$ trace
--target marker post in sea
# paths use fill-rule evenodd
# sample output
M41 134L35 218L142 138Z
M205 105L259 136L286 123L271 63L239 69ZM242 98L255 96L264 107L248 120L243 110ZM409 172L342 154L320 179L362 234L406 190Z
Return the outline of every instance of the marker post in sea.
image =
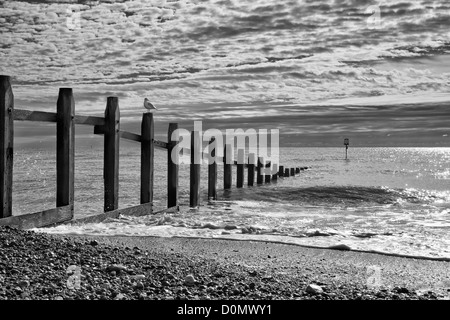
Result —
M344 144L346 148L346 153L345 160L348 160L348 155L349 139L347 138L344 139Z

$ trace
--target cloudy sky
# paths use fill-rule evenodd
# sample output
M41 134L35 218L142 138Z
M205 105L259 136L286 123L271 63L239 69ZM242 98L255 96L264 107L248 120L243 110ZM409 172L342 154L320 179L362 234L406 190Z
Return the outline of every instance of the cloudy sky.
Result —
M74 87L77 114L103 114L107 96L118 96L120 100L122 127L138 133L143 98L147 97L160 108L156 116L158 136L163 136L169 122L180 122L182 127L192 128L194 120L203 120L203 128L254 128L279 129L283 146L339 146L345 137L349 137L355 146L450 146L450 3L446 1L414 0L407 1L333 0L125 0L91 1L52 0L0 1L0 74L11 75L17 108L54 111L59 87ZM35 141L34 136L41 141L54 132L53 126L31 126L16 122L17 144ZM89 137L91 128L76 127L81 136Z

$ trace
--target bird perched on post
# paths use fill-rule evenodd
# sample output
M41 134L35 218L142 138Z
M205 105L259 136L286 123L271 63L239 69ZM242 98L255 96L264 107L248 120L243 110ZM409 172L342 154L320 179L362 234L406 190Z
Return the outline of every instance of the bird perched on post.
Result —
M157 110L157 108L151 103L150 102L146 97L144 100L144 107L151 112L151 110Z

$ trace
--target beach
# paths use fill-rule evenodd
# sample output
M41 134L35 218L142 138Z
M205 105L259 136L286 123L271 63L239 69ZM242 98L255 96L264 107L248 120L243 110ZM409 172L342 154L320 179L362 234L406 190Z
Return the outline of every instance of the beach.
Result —
M340 300L345 299L368 300L383 300L387 299L410 300L448 299L450 287L450 270L448 262L405 258L359 252L306 248L298 246L265 242L177 238L139 237L106 237L49 235L1 227L0 232L0 299L95 300L99 299L132 300L177 300L181 299L198 300L250 299L255 300ZM370 277L376 276L379 269L379 283L373 282Z

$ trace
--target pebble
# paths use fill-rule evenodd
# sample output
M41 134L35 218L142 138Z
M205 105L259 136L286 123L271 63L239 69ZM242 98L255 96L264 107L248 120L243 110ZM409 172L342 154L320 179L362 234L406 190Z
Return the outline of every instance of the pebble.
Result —
M144 284L142 282L138 282L134 285L134 289L136 289L140 290L144 289Z
M91 241L89 244L92 246L97 246L98 244L99 243L95 240Z
M118 293L114 299L117 300L121 300L125 299L125 296L121 293L119 293L119 295Z
M117 273L122 271L126 272L129 270L126 267L120 264L114 264L109 266L108 265L107 270L111 272L115 272Z
M145 279L145 275L141 274L137 275L131 276L131 279L138 281L144 280Z
M187 275L184 280L184 284L188 286L192 286L195 285L196 281L193 275Z
M21 280L23 281L19 281L18 286L21 288L25 288L29 287L30 283L30 282L26 280Z
M320 294L324 291L323 290L320 286L313 284L311 284L307 286L306 291L307 293L314 294Z

